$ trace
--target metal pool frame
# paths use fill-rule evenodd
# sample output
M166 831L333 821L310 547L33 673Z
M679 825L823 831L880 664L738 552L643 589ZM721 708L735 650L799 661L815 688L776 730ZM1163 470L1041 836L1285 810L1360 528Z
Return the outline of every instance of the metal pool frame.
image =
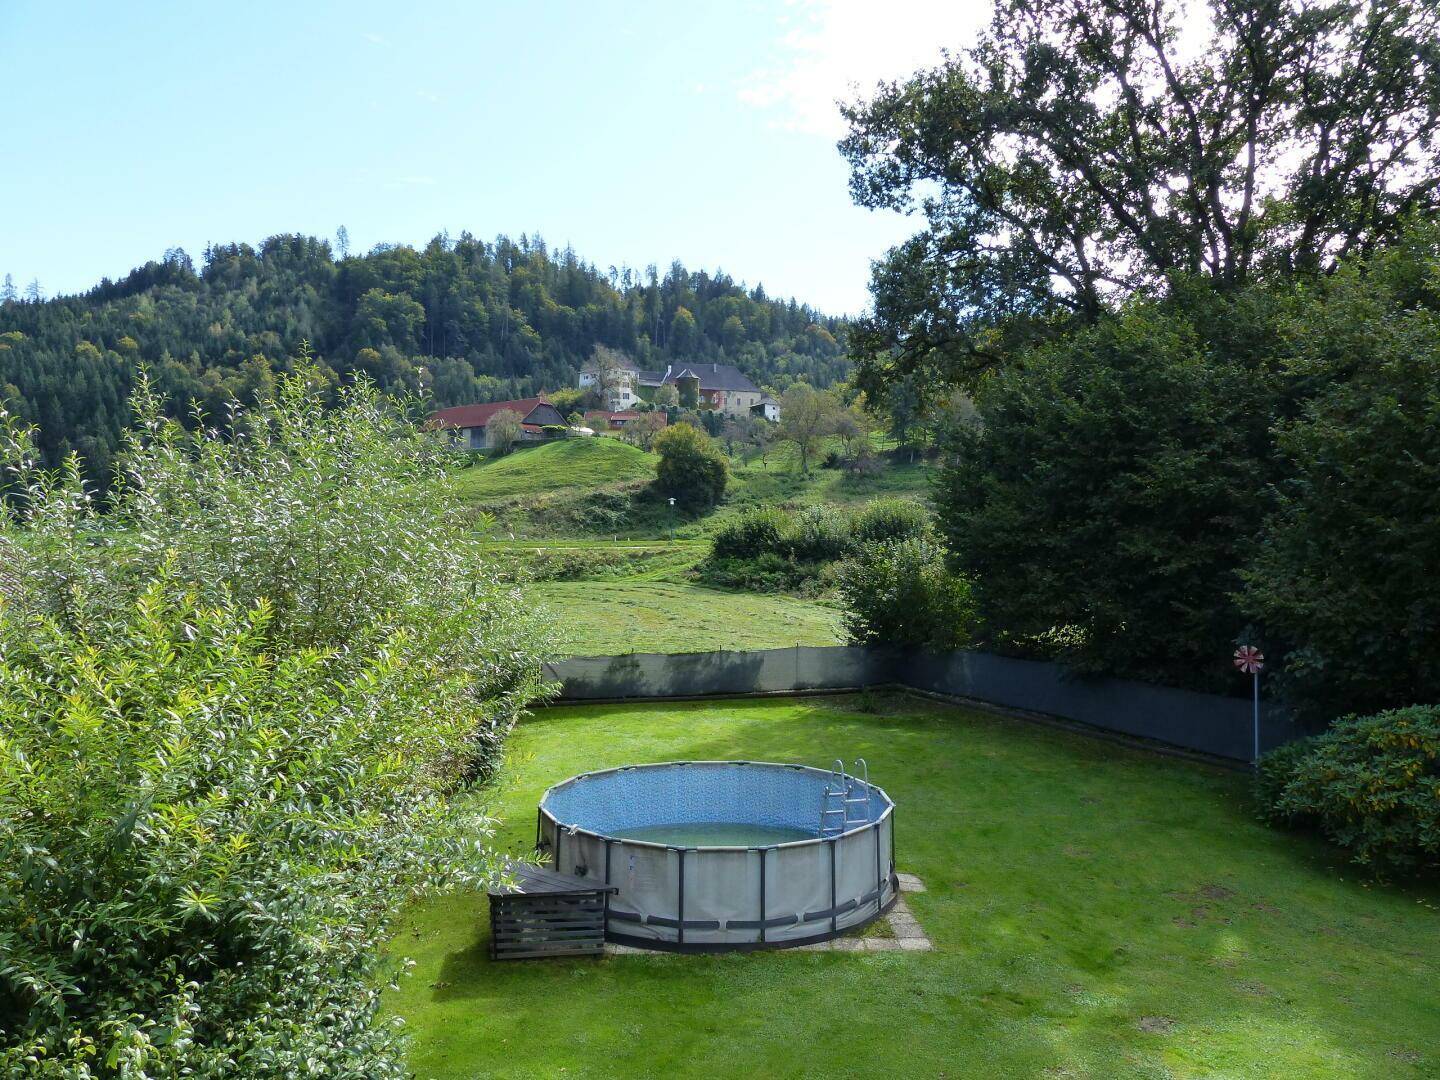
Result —
M747 846L685 846L619 838L556 819L546 805L552 792L580 781L638 770L683 768L689 766L739 766L798 771L826 779L836 775L833 771L786 763L733 760L713 761L674 761L625 766L579 774L547 789L537 809L536 850L547 852L556 871L585 877L594 870L582 847L594 848L594 840L603 845L603 884L616 889L616 895L607 894L604 920L606 941L645 949L695 953L794 947L824 941L865 925L889 911L900 894L895 871L893 825L894 803L880 787L841 771L845 784L863 788L868 801L879 799L883 809L874 819L836 833L782 844ZM758 889L752 918L686 919L686 861L704 858L707 853L747 853L759 857ZM627 902L625 890L612 878L612 861L616 847L676 852L675 907L674 915L614 908L611 901ZM767 902L774 891L769 880L772 864L784 859L785 853L823 846L828 852L829 906L814 910L772 914ZM873 847L873 889L843 898L838 894L837 849L843 844L847 852ZM709 934L737 932L755 937L720 941L687 939L686 931ZM809 923L820 924L815 933L795 935L792 928ZM643 925L647 931L668 936L645 937L625 929ZM589 844L570 844L577 837L593 842Z

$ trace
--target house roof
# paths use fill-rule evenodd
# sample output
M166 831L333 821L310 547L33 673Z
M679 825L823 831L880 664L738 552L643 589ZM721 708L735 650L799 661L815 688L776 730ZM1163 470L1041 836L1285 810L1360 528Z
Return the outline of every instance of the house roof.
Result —
M434 412L429 420L437 426L460 428L485 427L495 414L506 409L517 413L523 418L542 405L554 405L543 395L531 398L451 407Z
M697 379L701 390L716 391L758 392L759 388L742 372L732 365L710 363L706 364L688 364L682 367L669 367L664 372L640 370L638 374L639 384L656 386L666 383L671 383L687 375Z
M608 421L626 421L636 419L640 414L636 411L631 410L619 411L613 411L601 409L590 409L585 411L584 415L585 419L604 419Z

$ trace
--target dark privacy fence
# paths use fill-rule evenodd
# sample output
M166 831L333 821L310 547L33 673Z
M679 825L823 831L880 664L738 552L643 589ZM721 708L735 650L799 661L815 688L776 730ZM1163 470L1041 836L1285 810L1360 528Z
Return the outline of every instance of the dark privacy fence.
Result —
M568 659L547 665L548 676L562 684L559 702L736 695L897 685L1038 714L1234 760L1250 761L1252 750L1252 706L1248 698L1230 698L1109 678L1081 678L1055 664L967 651L941 655L847 646L681 654L636 654ZM1283 709L1261 705L1261 751L1301 735Z

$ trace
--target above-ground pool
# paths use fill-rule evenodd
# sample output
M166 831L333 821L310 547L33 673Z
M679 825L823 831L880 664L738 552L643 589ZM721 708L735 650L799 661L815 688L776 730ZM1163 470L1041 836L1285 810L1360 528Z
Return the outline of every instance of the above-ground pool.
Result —
M868 922L889 908L896 895L893 855L893 803L883 790L837 766L830 771L795 765L752 762L675 762L632 766L579 775L547 790L539 806L537 844L549 850L556 870L607 883L618 890L609 899L605 920L607 939L640 947L704 951L797 945L825 939Z

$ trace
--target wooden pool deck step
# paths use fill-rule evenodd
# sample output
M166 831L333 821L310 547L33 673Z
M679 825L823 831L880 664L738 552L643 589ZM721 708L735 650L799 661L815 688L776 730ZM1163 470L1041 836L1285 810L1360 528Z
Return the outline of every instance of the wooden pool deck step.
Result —
M593 878L584 878L517 861L507 861L505 867L507 883L490 889L491 959L520 959L537 957L601 955L605 952L604 935L605 913L608 895L619 890Z

